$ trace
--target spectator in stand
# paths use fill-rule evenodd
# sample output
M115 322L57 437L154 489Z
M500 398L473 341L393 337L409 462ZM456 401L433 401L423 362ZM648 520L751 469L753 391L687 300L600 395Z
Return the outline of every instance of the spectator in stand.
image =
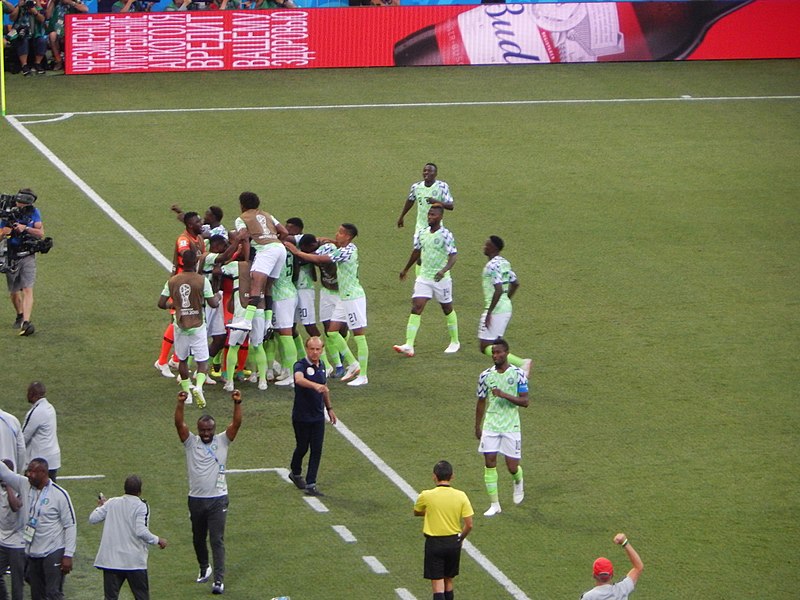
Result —
M165 6L164 11L167 12L181 11L185 11L189 10L189 5L191 4L191 0L171 0L171 2Z
M151 12L153 7L159 0L118 0L111 6L111 13L128 13Z
M259 10L271 9L278 8L297 8L297 4L291 0L262 0L256 4L255 8Z
M65 15L70 14L85 13L89 12L89 8L80 0L48 0L45 12L45 16L47 21L47 34L53 58L53 70L62 70L64 63L61 50L64 46L65 22Z
M47 40L45 24L45 10L36 0L19 0L18 4L9 13L9 18L12 22L12 26L6 38L15 50L20 62L22 74L26 76L33 74L45 74L44 59L47 47ZM35 55L33 70L29 63L29 55L32 50Z

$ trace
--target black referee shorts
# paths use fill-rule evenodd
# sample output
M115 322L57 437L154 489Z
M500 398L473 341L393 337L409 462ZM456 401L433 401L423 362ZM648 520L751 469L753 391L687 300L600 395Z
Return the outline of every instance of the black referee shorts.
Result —
M458 534L450 536L426 536L425 541L424 578L433 580L447 578L453 578L459 574L461 544Z

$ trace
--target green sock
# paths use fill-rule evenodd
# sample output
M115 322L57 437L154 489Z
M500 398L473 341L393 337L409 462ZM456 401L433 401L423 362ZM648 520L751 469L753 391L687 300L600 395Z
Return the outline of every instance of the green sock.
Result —
M263 345L254 345L250 347L249 356L253 357L258 375L260 379L266 379L266 367L267 363L266 352Z
M198 371L196 375L196 386L202 388L206 380L206 373L205 373Z
M337 367L342 366L341 356L340 355L335 341L331 334L326 332L324 336L325 348L326 354L328 358L328 364Z
M265 310L265 319L268 327L271 326L272 322L273 315L273 311L270 307L270 309Z
M271 368L275 360L277 351L277 340L275 336L274 336L268 340L264 343L265 355L267 369Z
M421 320L421 315L411 313L409 316L407 324L406 333L406 345L413 347L418 330L420 326Z
M252 322L255 316L257 307L251 304L246 307L244 318L247 322Z
M235 376L235 370L238 358L239 345L237 345L228 347L228 353L227 353L224 377L226 381L233 381Z
M521 358L513 354L508 354L507 359L510 364L517 367L522 367L524 359Z
M287 368L291 370L297 360L297 353L292 336L291 335L279 335L279 345L282 357L281 362L282 367L285 369Z
M182 379L180 383L180 388L181 386L182 391L189 393L190 391L191 386L191 382L190 378L186 378L188 379Z
M518 465L518 468L516 473L512 473L512 478L514 482L515 483L519 483L524 480L523 479L523 470L521 466L522 465Z
M457 315L454 309L450 314L446 315L446 319L448 332L450 336L451 343L459 343L458 328L458 322Z
M296 351L296 355L297 359L295 360L300 360L306 356L305 348L302 336L298 335L293 337L293 339Z
M358 360L360 367L360 375L367 377L369 354L367 341L365 335L355 335L354 337L356 342L358 354Z
M496 468L485 467L484 476L485 486L491 502L499 502L498 489L498 474Z
M328 333L328 336L333 339L335 352L344 356L344 360L348 366L357 360L349 348L345 340L338 331Z

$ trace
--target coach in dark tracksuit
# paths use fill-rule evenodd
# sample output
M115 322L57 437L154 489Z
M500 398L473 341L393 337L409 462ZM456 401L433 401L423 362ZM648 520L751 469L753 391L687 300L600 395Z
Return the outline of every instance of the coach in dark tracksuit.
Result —
M313 496L323 496L316 486L317 474L321 458L325 429L325 411L332 424L336 424L336 417L330 403L325 364L320 359L323 348L322 340L315 336L307 339L305 346L307 356L294 364L294 373L295 395L292 416L296 445L291 462L290 480L300 489L304 489L306 494ZM311 450L306 477L302 478L302 461L309 449Z

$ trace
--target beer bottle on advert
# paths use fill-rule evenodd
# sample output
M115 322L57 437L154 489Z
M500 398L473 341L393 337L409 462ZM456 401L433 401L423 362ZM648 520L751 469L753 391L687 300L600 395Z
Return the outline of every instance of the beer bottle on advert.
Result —
M678 60L685 58L699 45L708 29L721 18L747 4L753 0L702 1L601 2L540 4L487 4L468 10L449 20L425 27L394 44L395 65L512 64L567 62Z

